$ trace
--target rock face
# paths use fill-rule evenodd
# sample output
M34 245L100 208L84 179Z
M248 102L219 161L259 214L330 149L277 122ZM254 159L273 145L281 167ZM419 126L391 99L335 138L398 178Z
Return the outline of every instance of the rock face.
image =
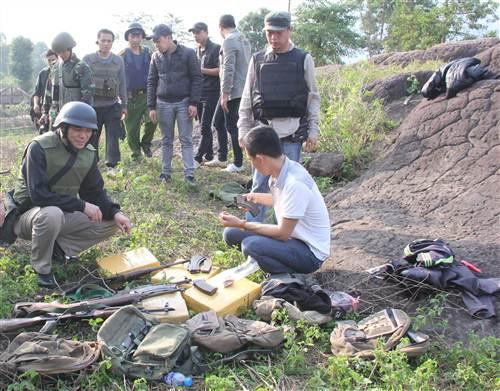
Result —
M436 45L426 50L416 50L404 52L388 53L381 54L370 58L369 62L379 65L400 65L404 66L414 61L420 61L422 62L434 60L440 60L444 62L463 57L473 57L482 52L500 43L500 39L496 38L481 38L479 39L445 43Z
M500 80L483 80L462 91L454 98L447 100L443 96L431 101L423 100L405 119L399 128L390 135L381 154L368 171L355 181L326 197L332 223L332 257L323 269L340 269L366 277L361 271L401 257L404 246L412 240L419 238L441 238L448 242L459 259L471 260L481 268L485 276L500 277L500 229L499 225L500 207ZM462 310L445 312L451 322L465 322L482 334L499 333L499 325L494 321L474 321ZM478 56L491 71L500 73L500 43ZM500 307L497 302L497 313L500 317Z

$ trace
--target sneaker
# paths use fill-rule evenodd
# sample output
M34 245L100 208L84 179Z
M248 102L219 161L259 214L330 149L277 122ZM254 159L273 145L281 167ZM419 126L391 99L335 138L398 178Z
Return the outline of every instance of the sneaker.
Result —
M239 167L232 163L228 165L223 171L229 172L236 173L243 171L244 169L243 165Z
M106 174L107 176L112 178L116 177L116 171L114 167L112 167L108 166L106 170Z
M228 165L227 161L221 161L217 158L214 159L205 163L205 166L210 167L215 167L224 168Z
M150 146L142 146L142 151L143 149L144 154L146 157L151 158L153 155L152 151Z
M44 274L38 273L38 284L40 287L47 288L54 288L57 286L56 285L53 274L52 273L46 274Z

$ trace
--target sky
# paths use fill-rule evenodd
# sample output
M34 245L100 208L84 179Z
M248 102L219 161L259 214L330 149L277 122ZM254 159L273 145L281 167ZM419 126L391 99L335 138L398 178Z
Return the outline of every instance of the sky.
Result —
M108 28L117 33L118 37L113 48L115 53L127 45L122 36L127 27L114 15L124 15L140 13L159 15L155 23L162 23L161 16L170 13L182 19L187 31L195 22L203 21L209 25L209 33L213 40L220 43L221 39L218 30L218 19L223 14L232 14L237 21L250 12L264 7L273 10L287 10L289 0L254 0L250 1L236 0L214 0L200 1L196 0L172 1L151 1L137 0L101 1L92 0L80 1L61 0L37 1L8 0L3 2L0 14L0 32L5 34L9 43L16 36L21 35L30 39L35 43L41 41L46 43L49 47L52 40L60 31L68 31L78 43L74 51L81 57L98 49L95 44L97 31L102 28ZM292 11L302 0L291 0ZM148 35L154 26L145 26Z

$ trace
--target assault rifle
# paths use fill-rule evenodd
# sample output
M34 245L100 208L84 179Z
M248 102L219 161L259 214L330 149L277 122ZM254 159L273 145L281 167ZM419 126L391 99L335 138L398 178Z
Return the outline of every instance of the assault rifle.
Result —
M23 329L30 328L39 325L46 324L40 332L49 332L60 320L75 319L106 318L122 307L111 308L101 309L103 310L95 310L84 312L78 312L66 314L48 314L31 318L0 319L0 333L9 333L18 332Z
M174 262L152 267L141 269L126 273L114 275L110 277L104 277L100 278L91 275L70 288L63 291L63 296L69 295L75 292L83 285L91 282L103 285L117 285L122 283L139 279L156 271L159 271L169 267L186 263L191 261L187 260L179 260Z
M172 292L184 291L176 285L184 283L187 281L180 281L172 284L148 285L130 290L120 292L110 297L104 298L94 299L68 304L64 304L56 302L51 303L37 302L26 302L16 303L13 310L13 318L21 318L34 317L46 314L60 314L64 315L89 312L100 309L106 309L112 307L120 307L126 305L138 303L146 298Z

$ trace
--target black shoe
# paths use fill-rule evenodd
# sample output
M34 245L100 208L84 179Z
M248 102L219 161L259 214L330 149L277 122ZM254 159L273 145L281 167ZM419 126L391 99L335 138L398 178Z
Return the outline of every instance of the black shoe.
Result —
M186 176L185 179L186 182L191 185L195 185L196 184L194 176Z
M172 179L170 175L162 174L161 173L160 178L161 182L165 185L167 185L171 183L172 181Z
M44 274L38 273L38 284L40 287L47 288L55 288L56 284L52 273L46 274Z
M149 146L142 146L142 149L146 157L150 158L154 155L153 154L151 150L151 147Z

